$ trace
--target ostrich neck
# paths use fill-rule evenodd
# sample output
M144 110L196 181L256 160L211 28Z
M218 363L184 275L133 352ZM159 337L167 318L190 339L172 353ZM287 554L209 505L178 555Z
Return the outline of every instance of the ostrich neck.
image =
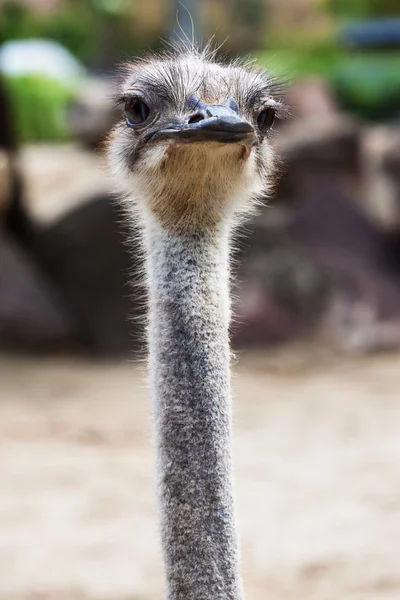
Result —
M230 358L228 334L229 316L229 235L227 230L219 235L170 233L156 225L148 225L145 231L149 293L149 364L155 416L159 481L159 504L168 600L241 600L242 595L237 563L237 549L231 479L231 437Z

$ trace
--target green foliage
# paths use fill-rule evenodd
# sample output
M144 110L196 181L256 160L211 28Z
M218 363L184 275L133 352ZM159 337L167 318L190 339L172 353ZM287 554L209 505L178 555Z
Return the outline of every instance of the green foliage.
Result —
M340 54L339 50L332 48L306 48L268 50L258 56L262 64L267 66L271 71L279 77L290 82L304 76L313 75L317 75L326 78L332 73L340 59Z
M46 38L53 39L63 44L77 55L83 58L89 58L91 46L93 42L93 20L90 9L90 3L83 2L75 5L72 11L67 5L54 14L40 14L32 12L28 7L12 0L8 0L0 8L0 18L2 22L2 33L3 41L28 38Z
M302 77L313 76L320 76L329 82L336 93L343 107L351 110L363 118L374 120L383 120L396 114L399 110L400 86L400 52L381 53L363 52L357 52L349 53L332 47L323 49L285 50L270 51L262 53L259 57L261 63L266 66L279 77L291 82Z
M5 85L11 101L18 140L22 143L30 141L65 141L68 137L66 122L66 112L69 105L74 96L73 90L69 87L43 76L37 75L26 75L5 77Z
M37 38L43 38L52 39L62 44L81 60L90 66L98 66L98 57L108 59L109 64L99 64L103 67L113 65L120 57L120 53L131 54L141 49L141 44L148 42L141 37L141 31L134 37L131 31L132 21L130 17L132 13L132 3L128 0L69 0L63 3L57 11L49 13L41 13L33 12L29 7L14 0L7 0L0 4L0 19L1 25L0 42L16 39Z
M332 73L331 80L335 90L345 106L358 112L361 116L374 120L380 120L398 114L400 107L400 53L375 54L371 53L359 53L348 57L346 61L340 62L336 70Z
M328 11L333 14L340 17L361 18L371 18L389 16L399 16L399 0L325 0L325 6Z

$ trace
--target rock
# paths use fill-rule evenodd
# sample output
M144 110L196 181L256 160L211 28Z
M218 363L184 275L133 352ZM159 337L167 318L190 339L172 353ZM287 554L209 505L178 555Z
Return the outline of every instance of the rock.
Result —
M360 129L358 122L351 117L340 114L333 114L329 116L310 116L295 120L286 126L279 141L279 148L285 158L291 163L296 161L307 167L312 167L311 163L327 166L331 169L341 167L347 169L359 169L359 155Z
M11 119L9 101L2 78L0 76L0 220L3 220L9 207L13 193L15 164L15 151L16 147Z
M235 345L252 344L264 344L288 341L307 331L317 323L325 304L328 280L324 274L302 250L292 242L283 230L280 236L264 231L264 243L260 248L258 239L246 248L241 257L239 271L237 275L240 282L235 288L234 318L232 328L232 337Z
M65 307L55 288L51 285L35 263L30 258L18 242L0 228L0 344L29 348L47 348L56 344L65 344L73 338L72 322Z
M400 224L400 127L391 125L374 127L365 129L362 140L363 192L364 205L370 216L386 230L391 231L398 228Z
M0 147L0 221L1 221L9 207L9 205L11 194L12 179L11 162L8 152L4 149Z
M302 79L294 83L289 89L287 93L287 103L290 107L296 119L309 117L314 118L328 118L338 112L338 106L332 90L324 80L316 77L309 77L311 78Z
M10 228L23 251L25 259L25 269L18 281L27 281L26 287L38 289L48 298L48 288L68 315L70 339L85 352L107 356L123 354L142 347L143 330L139 322L145 311L144 294L141 285L132 286L128 283L137 279L140 266L138 245L129 239L135 257L132 261L128 249L128 234L123 228L118 210L114 207L109 194L88 199L82 205L72 209L58 219L46 225L35 223L25 211L21 202L13 204L13 218L8 220ZM33 347L36 338L38 348L44 344L39 334L37 338L28 333L25 341L23 328L19 328L19 338L22 343L28 342ZM13 331L15 318L8 308L2 316L4 327L9 329L8 320ZM46 303L38 297L38 325L42 329L40 310ZM38 278L40 272L40 282L35 286L29 282ZM21 282L19 293L24 297L24 289ZM50 318L49 324L50 332L54 329ZM63 338L61 334L56 336L60 343ZM0 289L0 296L6 293ZM7 299L6 306L11 305Z
M400 245L389 239L379 226L367 217L359 205L339 184L335 178L316 171L304 178L296 196L291 203L269 207L246 228L246 241L240 253L235 309L236 317L233 328L233 339L237 344L268 343L288 340L323 329L328 330L331 342L356 351L389 346L400 347L399 326L394 327L392 336L387 335L388 323L396 324L400 323Z
M384 171L391 177L400 185L400 126L396 126L398 127L391 128L391 134L386 147L384 154L382 158L382 163Z
M47 227L32 230L26 242L26 246L41 268L49 281L57 290L71 314L78 341L87 351L104 355L121 354L142 346L142 331L138 318L144 314L143 289L139 286L131 288L128 282L136 280L140 264L138 247L134 241L129 241L135 258L131 260L128 245L129 235L121 224L120 215L108 195L96 197L71 211Z
M111 196L105 192L111 186L100 168L101 159L93 154L71 147L43 147L25 148L16 160L7 102L0 85L0 212L3 208L3 219L0 243L0 335L3 342L39 348L56 344L76 343L85 351L104 355L126 353L142 344L136 317L143 314L142 292L137 287L132 294L127 282L134 279L139 260L131 264L127 250L127 235L118 223L119 216L111 201ZM95 86L87 91L91 99L90 109L96 111L96 101L110 103L104 90Z
M361 158L360 147L361 129L359 123L351 117L340 114L333 114L329 116L305 117L294 121L282 128L278 144L278 151L283 161L283 175L279 182L277 190L277 201L287 201L296 198L301 191L304 182L316 174L324 174L335 180L351 194L359 198L361 191Z
M27 212L34 221L47 226L58 221L71 211L78 208L96 196L102 196L112 191L112 180L107 171L104 157L101 152L88 151L76 145L62 144L58 145L36 144L24 146L19 153L20 170L23 176L24 186L24 203Z
M289 229L291 235L301 246L315 267L322 271L329 278L331 291L326 311L330 311L336 298L340 298L341 312L353 325L347 327L347 331L361 331L361 337L357 334L357 339L364 340L365 350L384 341L384 336L379 333L380 323L398 322L400 318L400 275L398 250L378 225L369 219L351 197L331 181L316 177L309 185L303 198L300 198ZM365 337L368 331L374 331L373 335ZM395 342L395 335L390 342ZM400 337L396 343L400 344Z
M388 184L391 188L392 194L392 206L394 206L394 216L393 221L399 229L400 225L400 126L392 127L391 135L382 158L382 167L384 175L386 175L388 179Z

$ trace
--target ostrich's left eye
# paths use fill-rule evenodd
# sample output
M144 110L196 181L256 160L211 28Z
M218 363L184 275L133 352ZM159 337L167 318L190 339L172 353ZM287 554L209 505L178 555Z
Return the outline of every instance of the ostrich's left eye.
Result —
M148 105L140 98L136 96L133 96L125 100L125 112L126 122L128 126L135 126L140 124L146 121L150 113L150 109Z
M260 112L257 118L257 124L259 129L263 134L267 131L273 126L275 119L275 112L273 108L269 107Z

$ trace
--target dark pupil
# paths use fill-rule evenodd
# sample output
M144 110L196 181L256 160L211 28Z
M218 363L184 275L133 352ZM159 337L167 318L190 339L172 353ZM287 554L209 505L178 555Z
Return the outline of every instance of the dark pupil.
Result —
M257 121L258 126L260 130L264 132L271 128L274 122L275 118L275 113L273 109L269 108L264 110L259 114Z
M125 113L128 125L133 125L142 123L148 118L150 111L149 107L141 99L137 98L132 98L127 101L125 105Z

